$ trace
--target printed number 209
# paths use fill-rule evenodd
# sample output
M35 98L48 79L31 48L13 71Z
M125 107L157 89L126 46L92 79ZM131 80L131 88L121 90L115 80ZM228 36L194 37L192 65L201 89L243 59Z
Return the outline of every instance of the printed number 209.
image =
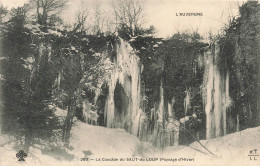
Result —
M81 158L81 161L88 161L88 158Z

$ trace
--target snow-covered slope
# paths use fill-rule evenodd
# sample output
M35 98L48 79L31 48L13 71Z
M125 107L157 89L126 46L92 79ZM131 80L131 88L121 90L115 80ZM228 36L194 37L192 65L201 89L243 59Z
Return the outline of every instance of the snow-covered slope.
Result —
M76 122L73 127L72 131L71 142L70 144L72 148L69 151L68 149L64 152L60 151L60 149L54 148L52 153L44 153L42 148L37 145L40 149L33 147L30 148L30 153L26 159L25 163L35 165L35 164L40 165L71 165L77 163L77 164L88 165L87 161L80 161L84 158L92 158L94 159L98 157L102 158L103 157L109 158L116 157L132 157L139 142L137 137L126 132L122 129L114 129L90 125L85 123L80 122ZM12 165L21 164L21 162L18 162L16 156L17 150L14 150L14 142L3 145L5 146L0 147L0 166ZM5 136L0 136L0 145L4 144L5 142L9 142L9 139Z
M89 151L90 154L91 152L91 156L100 157L111 157L130 156L134 153L135 147L139 142L138 138L126 132L122 129L114 129L97 126L94 126L78 122L80 123L76 123L76 125L73 130L73 134L71 142L71 146L76 149L72 150L72 152L75 156L76 158L79 157L84 157L84 155L83 151Z
M251 128L249 129L213 139L207 140L202 140L193 143L188 146L170 147L164 149L162 153L155 153L149 156L162 156L165 158L187 158L191 159L194 158L194 162L185 162L183 161L179 162L175 162L175 164L180 164L180 165L184 164L191 165L222 165L237 166L260 165L260 156L252 156L255 155L260 155L260 127L255 128ZM212 152L215 156L209 153ZM206 146L207 150L204 148Z
M151 144L140 142L137 137L128 133L121 129L113 129L89 125L81 122L76 122L73 128L71 142L71 149L64 152L54 149L52 153L44 153L43 150L35 147L30 148L30 153L23 164L34 165L126 165L206 165L234 165L238 166L253 165L260 165L260 157L252 158L252 156L250 161L250 150L252 155L255 152L260 154L260 127L248 129L243 131L231 134L211 140L201 140L202 147L197 141L188 146L169 147L164 149L153 148ZM17 150L13 150L14 142L0 147L0 166L15 165L21 165L21 162L18 162L16 156ZM135 160L135 158L146 160L143 161L95 161L99 159L102 160L102 158L110 159L112 158L123 159L131 158ZM8 141L8 137L0 136L1 144ZM210 155L208 151L203 146L216 155L217 156ZM88 158L94 160L88 161L80 161ZM146 161L147 160L157 160L153 158L158 158L158 161ZM186 159L191 159L191 161L183 161ZM165 159L161 161L160 159Z

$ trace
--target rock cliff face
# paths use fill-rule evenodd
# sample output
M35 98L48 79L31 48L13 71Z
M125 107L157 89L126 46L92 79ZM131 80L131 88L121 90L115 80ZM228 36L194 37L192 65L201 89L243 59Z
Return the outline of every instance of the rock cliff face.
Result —
M257 52L257 80L258 85L257 92L258 90L257 99L258 104L257 102L258 118L258 125L260 125L260 102L259 104L260 100L260 4L257 4L257 11L256 18L257 18L256 20L257 24L255 28L256 28L256 36Z
M108 92L105 97L104 112L105 127L116 128L123 128L127 131L137 136L143 141L148 141L159 147L173 146L177 146L184 137L190 137L191 141L204 138L209 139L221 136L256 125L258 118L260 118L259 109L259 89L258 94L254 93L259 86L259 73L260 23L260 7L258 3L254 2L249 2L240 7L240 12L241 16L231 22L222 37L214 39L197 57L197 66L194 70L195 76L199 70L204 72L203 81L200 87L201 101L203 104L202 109L206 118L195 112L194 98L192 90L192 85L182 92L184 97L180 99L173 97L168 99L164 87L164 81L168 79L163 77L158 81L158 99L152 103L153 107L147 112L142 104L145 100L145 87L142 82L142 72L144 67L136 51L131 47L129 43L120 38L118 38L114 45L114 54L110 61L114 67L108 74L106 81ZM175 105L177 100L183 102L184 116L180 117L176 116L176 109Z
M240 122L240 126L238 127L242 130L250 126L250 127L254 126L259 119L257 117L257 113L259 109L257 106L257 100L258 96L256 92L257 84L257 57L259 57L259 53L257 51L259 47L259 40L257 37L257 30L259 26L259 22L256 20L259 20L259 4L256 2L248 2L241 7L240 10L241 17L238 20L238 29L236 33L237 37L235 48L235 54L234 58L235 68L235 75L237 78L241 94L240 101L237 101L235 104L239 105L239 102L242 103L238 109L239 110L238 114Z
M204 87L203 99L205 108L206 117L206 138L208 139L228 134L237 131L256 126L259 122L259 92L257 92L259 88L259 24L260 12L259 3L250 1L244 4L240 7L240 16L229 23L231 25L226 29L224 35L214 42L209 50L205 53L204 58L205 70L203 87Z

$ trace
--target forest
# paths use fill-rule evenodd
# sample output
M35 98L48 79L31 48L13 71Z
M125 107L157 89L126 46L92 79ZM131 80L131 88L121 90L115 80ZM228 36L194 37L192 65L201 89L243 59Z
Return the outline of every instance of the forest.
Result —
M5 6L0 5L0 96L0 127L2 135L7 135L10 140L0 142L0 148L14 141L15 150L22 149L29 154L31 148L40 146L42 153L50 153L53 148L60 149L59 153L65 153L66 149L73 149L71 142L73 128L77 128L77 122L109 128L119 128L137 137L140 141L151 143L154 147L163 148L174 146L188 145L201 140L213 139L260 125L259 93L260 39L260 5L255 1L249 1L239 7L239 17L232 17L219 35L210 35L207 40L197 32L178 32L167 38L156 37L156 28L152 25L144 28L144 11L145 3L141 0L114 0L111 4L113 19L105 18L101 13L100 2L93 5L93 13L84 8L78 9L74 22L69 25L64 22L60 14L66 10L67 0L31 0L20 7L9 9ZM204 145L204 149L210 155L215 155ZM90 22L88 18L90 14L94 19ZM85 131L87 137L91 131Z

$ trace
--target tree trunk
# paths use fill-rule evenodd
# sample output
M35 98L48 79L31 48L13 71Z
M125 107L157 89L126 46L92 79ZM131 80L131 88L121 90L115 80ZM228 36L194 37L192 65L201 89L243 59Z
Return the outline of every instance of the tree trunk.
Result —
M31 132L29 129L27 129L25 134L25 138L24 149L23 150L28 154L30 146L31 146L31 141L32 137Z
M23 150L26 151L24 152L28 154L30 146L31 146L32 136L32 123L31 125L32 120L32 116L31 111L28 110L31 110L32 106L30 97L27 98L29 98L26 104L28 105L26 114L25 119L26 119L25 126L25 140Z
M74 113L75 109L74 108L74 104L73 104L74 102L71 98L68 103L68 109L67 116L65 120L63 130L62 139L65 144L66 147L69 147L70 134L73 122Z

